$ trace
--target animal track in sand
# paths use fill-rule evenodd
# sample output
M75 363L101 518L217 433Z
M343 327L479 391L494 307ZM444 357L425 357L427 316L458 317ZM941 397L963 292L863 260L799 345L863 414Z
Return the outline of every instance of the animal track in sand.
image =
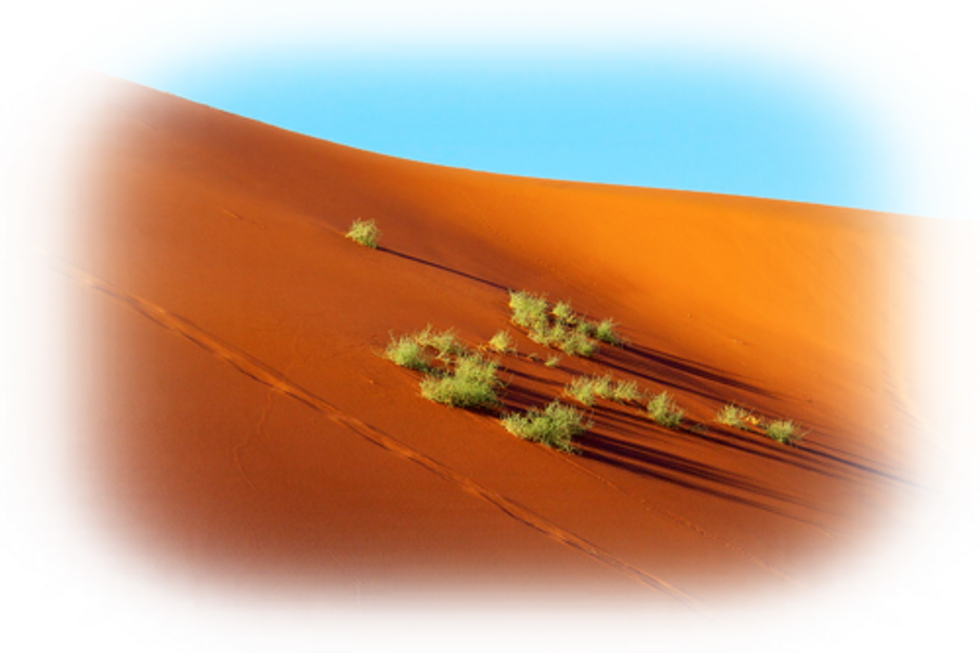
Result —
M186 338L260 383L304 404L373 444L453 484L466 493L490 503L512 518L565 545L586 554L627 578L672 599L689 610L738 637L765 649L786 648L786 644L763 632L705 603L693 595L657 576L625 561L496 492L479 484L420 452L337 408L327 401L292 383L280 372L202 329L189 320L170 312L158 305L129 293L71 263L58 255L14 237L0 233L0 242L30 256L52 270L133 309L159 325ZM379 646L384 647L371 630Z

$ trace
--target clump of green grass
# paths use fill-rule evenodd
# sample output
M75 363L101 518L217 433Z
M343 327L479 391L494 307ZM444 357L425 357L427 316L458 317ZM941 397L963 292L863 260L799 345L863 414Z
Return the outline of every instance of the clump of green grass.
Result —
M515 343L508 331L502 330L494 334L488 342L488 346L493 350L502 353L510 353L516 351Z
M360 244L372 248L377 248L381 236L381 232L374 220L368 220L356 219L351 226L346 234L347 238L351 239Z
M721 424L744 430L748 430L748 424L752 418L751 412L741 407L734 404L726 404L716 413L715 421Z
M584 319L580 319L575 326L576 332L586 337L595 337L597 324Z
M559 301L553 308L551 312L558 320L567 325L572 326L576 324L578 320L578 317L572 309L570 302Z
M585 358L589 358L594 355L599 347L580 332L568 330L558 345L561 350L568 355L573 356L580 356Z
M602 377L588 376L579 376L572 380L564 389L565 394L590 407L594 405L596 398L602 398L609 399L613 397L615 387L611 377L607 375Z
M658 424L665 427L673 429L679 426L683 419L684 411L677 406L676 402L673 398L667 391L664 391L650 399L647 405L647 415Z
M557 367L561 360L561 356L557 355L551 355L545 360L544 365L549 368L553 368Z
M626 403L637 402L641 400L642 394L638 384L634 381L618 380L612 391L612 399L617 402L622 403Z
M543 325L547 325L547 300L544 296L532 294L525 291L510 291L510 300L509 304L512 311L512 319L516 325L529 329L538 330Z
M569 330L563 324L559 323L550 324L542 323L531 329L528 336L531 340L545 346L560 346L568 337Z
M435 329L431 325L427 325L423 330L414 335L416 341L420 346L434 349L438 352L436 357L441 361L449 363L453 357L458 356L466 352L466 347L459 340L454 329L450 328L441 332Z
M595 325L594 337L598 340L617 346L623 343L622 337L616 330L617 324L611 319L605 319Z
M569 302L559 302L549 309L549 304L545 296L532 294L525 291L510 291L510 307L512 311L512 323L528 330L528 337L533 341L544 346L561 349L565 354L572 356L591 357L597 352L598 346L591 338L597 338L598 328L605 323L603 335L609 341L619 344L621 340L615 332L614 324L611 320L595 325L574 312Z
M430 369L430 358L423 345L418 342L417 334L396 337L392 335L391 340L384 353L384 357L400 366L421 371L426 371Z
M489 407L498 403L497 392L502 384L497 377L498 364L473 353L468 353L458 357L453 368L450 372L439 375L428 376L421 381L421 394L426 399L456 407L470 408Z
M791 444L800 440L805 434L800 431L800 426L791 420L780 420L769 423L765 430L766 435L776 441L782 444Z
M516 436L566 452L572 453L578 450L571 442L572 438L588 430L592 425L591 421L586 421L584 414L572 407L564 404L556 399L543 410L533 407L523 414L515 413L504 417L501 422L505 429Z

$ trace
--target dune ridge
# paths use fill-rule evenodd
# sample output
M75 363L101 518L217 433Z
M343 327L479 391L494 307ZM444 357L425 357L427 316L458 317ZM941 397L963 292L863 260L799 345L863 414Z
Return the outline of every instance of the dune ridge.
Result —
M77 343L91 464L102 471L100 488L138 547L179 568L208 569L219 577L288 580L358 597L437 586L527 592L559 587L632 596L629 583L641 584L706 615L729 593L807 591L837 559L901 512L901 497L916 490L910 434L917 424L910 390L909 327L917 222L910 218L788 202L518 178L398 160L294 134L121 81L102 78L103 109L93 132L89 168L80 174L78 215L51 264L69 283L65 292L90 335ZM427 325L455 328L463 341L476 347L502 328L515 334L520 355L501 355L504 412L547 403L576 375L606 373L674 394L688 415L687 427L674 431L657 426L629 407L601 401L591 411L596 426L579 440L584 454L572 458L519 440L502 430L493 412L474 413L432 404L418 396L418 376L379 357L390 333L407 333ZM595 319L615 317L629 344L603 345L594 359L564 357L554 370L540 364L547 351L508 322L507 289L542 292ZM797 447L714 424L713 413L726 402L742 403L768 419L793 418L810 432ZM343 236L355 218L374 219L384 232L378 250L360 247Z

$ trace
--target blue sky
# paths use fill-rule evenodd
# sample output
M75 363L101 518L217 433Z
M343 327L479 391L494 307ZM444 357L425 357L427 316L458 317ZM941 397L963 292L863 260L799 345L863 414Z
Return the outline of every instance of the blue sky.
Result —
M273 52L226 53L180 60L121 76L189 99L298 132L376 152L443 165L535 177L736 194L898 212L904 208L887 174L885 147L871 119L826 80L771 62L701 58L666 52L614 57L533 57L343 56L336 53L284 49Z

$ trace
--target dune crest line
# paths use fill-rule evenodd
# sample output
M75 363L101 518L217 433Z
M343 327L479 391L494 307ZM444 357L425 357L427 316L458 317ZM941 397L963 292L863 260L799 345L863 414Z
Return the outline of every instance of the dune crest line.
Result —
M125 305L160 325L189 340L256 381L301 402L377 446L421 467L470 494L488 502L513 518L554 540L581 552L628 578L667 595L709 619L711 609L700 601L667 582L619 558L513 501L459 473L354 417L343 412L325 400L293 383L281 373L243 351L217 338L192 322L153 303L120 290L101 278L79 269L62 259L46 255L52 269L74 281Z

